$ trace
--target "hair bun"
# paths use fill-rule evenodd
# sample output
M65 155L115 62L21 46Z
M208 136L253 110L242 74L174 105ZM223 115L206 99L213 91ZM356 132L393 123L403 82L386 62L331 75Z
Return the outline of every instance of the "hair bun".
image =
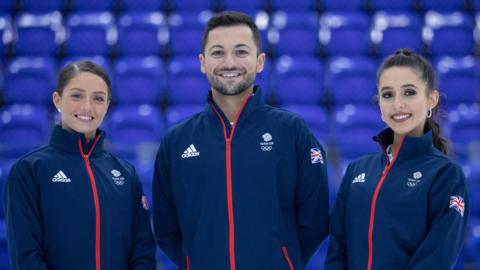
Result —
M395 51L395 55L401 55L410 56L414 54L412 50L407 48L401 48L403 49L398 49Z

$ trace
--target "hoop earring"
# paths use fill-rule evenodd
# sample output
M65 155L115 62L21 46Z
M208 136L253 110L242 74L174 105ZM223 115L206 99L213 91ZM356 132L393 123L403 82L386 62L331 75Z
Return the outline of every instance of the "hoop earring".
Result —
M431 118L433 113L433 110L430 108L427 112L427 116L426 114L427 118Z

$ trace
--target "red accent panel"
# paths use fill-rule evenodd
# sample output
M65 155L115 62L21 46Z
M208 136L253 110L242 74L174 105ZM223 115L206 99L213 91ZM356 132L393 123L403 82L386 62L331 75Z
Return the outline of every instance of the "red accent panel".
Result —
M89 159L90 156L100 137L98 135L94 142L87 155L84 154L81 140L78 138L78 144L81 155L84 160L89 177L90 182L92 189L94 203L95 211L95 266L95 270L101 270L101 262L100 249L101 245L100 236L100 205L98 197L98 193L94 176Z
M368 259L367 270L371 270L373 259L373 230L375 215L376 203L380 190L387 175L390 169L395 162L398 156L399 151L403 143L405 136L402 136L398 147L391 162L387 164L382 173L380 181L378 182L374 192L373 198L371 204L371 208L369 225L368 238Z
M294 270L294 268L288 253L286 246L282 246L282 251L287 262L289 266L289 268L290 270Z
M223 119L221 115L212 103L211 105L221 122L223 129L226 146L226 178L227 200L227 205L229 228L229 250L230 270L236 270L235 255L235 236L234 223L233 198L232 181L231 158L231 143L238 120L246 104L250 97L250 94L243 102L240 110L237 116L234 124L231 131L230 136L227 135L227 129Z
M229 236L230 242L229 240L230 265L230 270L235 270L236 266L235 255L235 247L234 242L235 236L234 223L233 200L232 183L231 160L231 140L226 140L226 163L227 165L226 169L227 179L226 185L227 191L227 202L228 212L229 232Z
M190 257L188 256L186 256L186 269L189 270L190 270Z

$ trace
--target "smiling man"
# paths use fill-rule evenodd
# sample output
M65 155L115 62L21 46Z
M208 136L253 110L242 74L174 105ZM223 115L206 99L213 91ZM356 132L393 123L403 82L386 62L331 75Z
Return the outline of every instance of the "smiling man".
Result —
M222 12L211 18L203 35L203 51L199 56L201 69L212 86L205 110L170 129L162 142L156 159L153 185L154 207L154 227L158 246L182 269L234 270L303 269L328 232L328 187L324 150L307 128L302 119L286 111L264 105L259 87L254 87L255 75L263 70L266 55L261 52L260 36L257 27L247 15L235 12Z

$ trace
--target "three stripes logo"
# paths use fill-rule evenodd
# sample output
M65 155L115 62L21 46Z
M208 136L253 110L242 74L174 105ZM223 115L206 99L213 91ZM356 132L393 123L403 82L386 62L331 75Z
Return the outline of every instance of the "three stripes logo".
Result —
M52 178L52 182L60 182L67 183L71 182L71 179L67 177L63 171L61 170Z
M184 158L188 158L195 157L200 155L200 152L198 152L193 144L191 144L184 152L181 157Z
M364 183L366 180L365 176L367 175L364 173L362 173L360 174L353 179L352 184L357 183Z

